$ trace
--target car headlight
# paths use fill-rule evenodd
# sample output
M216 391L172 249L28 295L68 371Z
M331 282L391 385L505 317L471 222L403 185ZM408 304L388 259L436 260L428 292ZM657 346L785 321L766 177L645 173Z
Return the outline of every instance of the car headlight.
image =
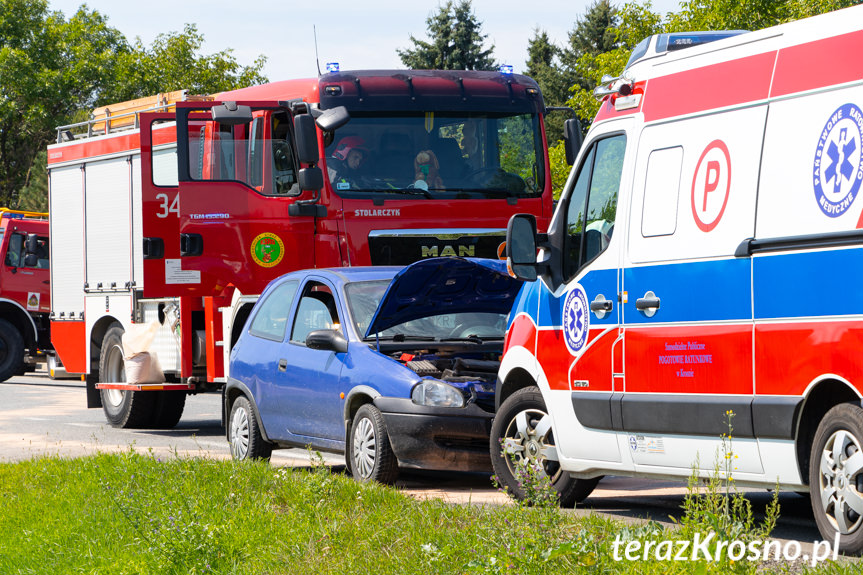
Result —
M414 387L411 396L412 401L419 405L438 407L464 407L464 397L461 392L454 387L443 382L432 380L426 380Z

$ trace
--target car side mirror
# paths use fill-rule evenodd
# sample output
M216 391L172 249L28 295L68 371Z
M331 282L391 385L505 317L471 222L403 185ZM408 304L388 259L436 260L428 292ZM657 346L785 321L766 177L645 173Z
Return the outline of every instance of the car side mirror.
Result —
M506 245L507 267L510 275L518 279L534 282L537 278L537 258L536 220L534 216L529 214L515 214L510 220L507 228Z
M318 330L310 332L306 339L306 346L311 349L316 349L335 352L336 353L344 353L348 351L348 340L337 330L330 329L328 330Z

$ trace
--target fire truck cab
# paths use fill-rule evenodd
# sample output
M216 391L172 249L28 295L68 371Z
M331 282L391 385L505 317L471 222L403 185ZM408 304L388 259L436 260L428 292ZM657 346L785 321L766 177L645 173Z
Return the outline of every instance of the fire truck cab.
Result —
M50 344L48 314L50 310L50 299L48 282L49 264L48 214L13 210L0 207L0 381L4 381L13 376L34 369L37 356L52 348Z
M604 474L686 478L696 465L701 476L712 473L725 436L733 437L733 477L736 484L810 492L816 521L823 537L849 553L863 553L863 299L858 291L863 265L863 101L863 7L856 7L755 32L703 37L696 34L656 36L640 44L620 78L609 78L594 93L603 101L577 160L547 234L538 234L530 216L517 216L509 223L507 251L513 273L528 280L512 313L498 387L499 408L492 432L492 454L498 476L512 480L512 466L501 452L545 464L566 503L585 498Z

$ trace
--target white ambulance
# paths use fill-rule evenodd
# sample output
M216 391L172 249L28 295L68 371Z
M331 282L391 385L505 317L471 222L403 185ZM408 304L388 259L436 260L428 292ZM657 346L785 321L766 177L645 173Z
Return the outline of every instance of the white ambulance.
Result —
M750 33L655 35L635 49L623 75L596 89L603 105L583 144L547 234L538 234L530 216L514 216L508 231L507 253L513 274L528 280L512 313L498 389L499 408L492 431L492 456L498 476L518 494L510 461L501 455L500 445L517 459L543 461L566 505L586 497L603 474L686 478L698 461L703 476L712 471L731 417L735 482L744 485L808 491L821 534L832 542L837 531L842 551L863 553L863 198L863 7L857 7Z

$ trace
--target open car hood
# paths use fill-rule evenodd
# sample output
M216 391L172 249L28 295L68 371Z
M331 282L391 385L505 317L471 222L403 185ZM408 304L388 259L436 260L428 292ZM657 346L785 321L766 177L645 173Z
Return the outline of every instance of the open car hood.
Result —
M381 302L370 323L366 337L406 322L426 317L451 313L478 312L508 314L523 283L509 276L506 269L506 262L499 260L471 258L440 257L421 260L401 270L393 279L382 298Z

